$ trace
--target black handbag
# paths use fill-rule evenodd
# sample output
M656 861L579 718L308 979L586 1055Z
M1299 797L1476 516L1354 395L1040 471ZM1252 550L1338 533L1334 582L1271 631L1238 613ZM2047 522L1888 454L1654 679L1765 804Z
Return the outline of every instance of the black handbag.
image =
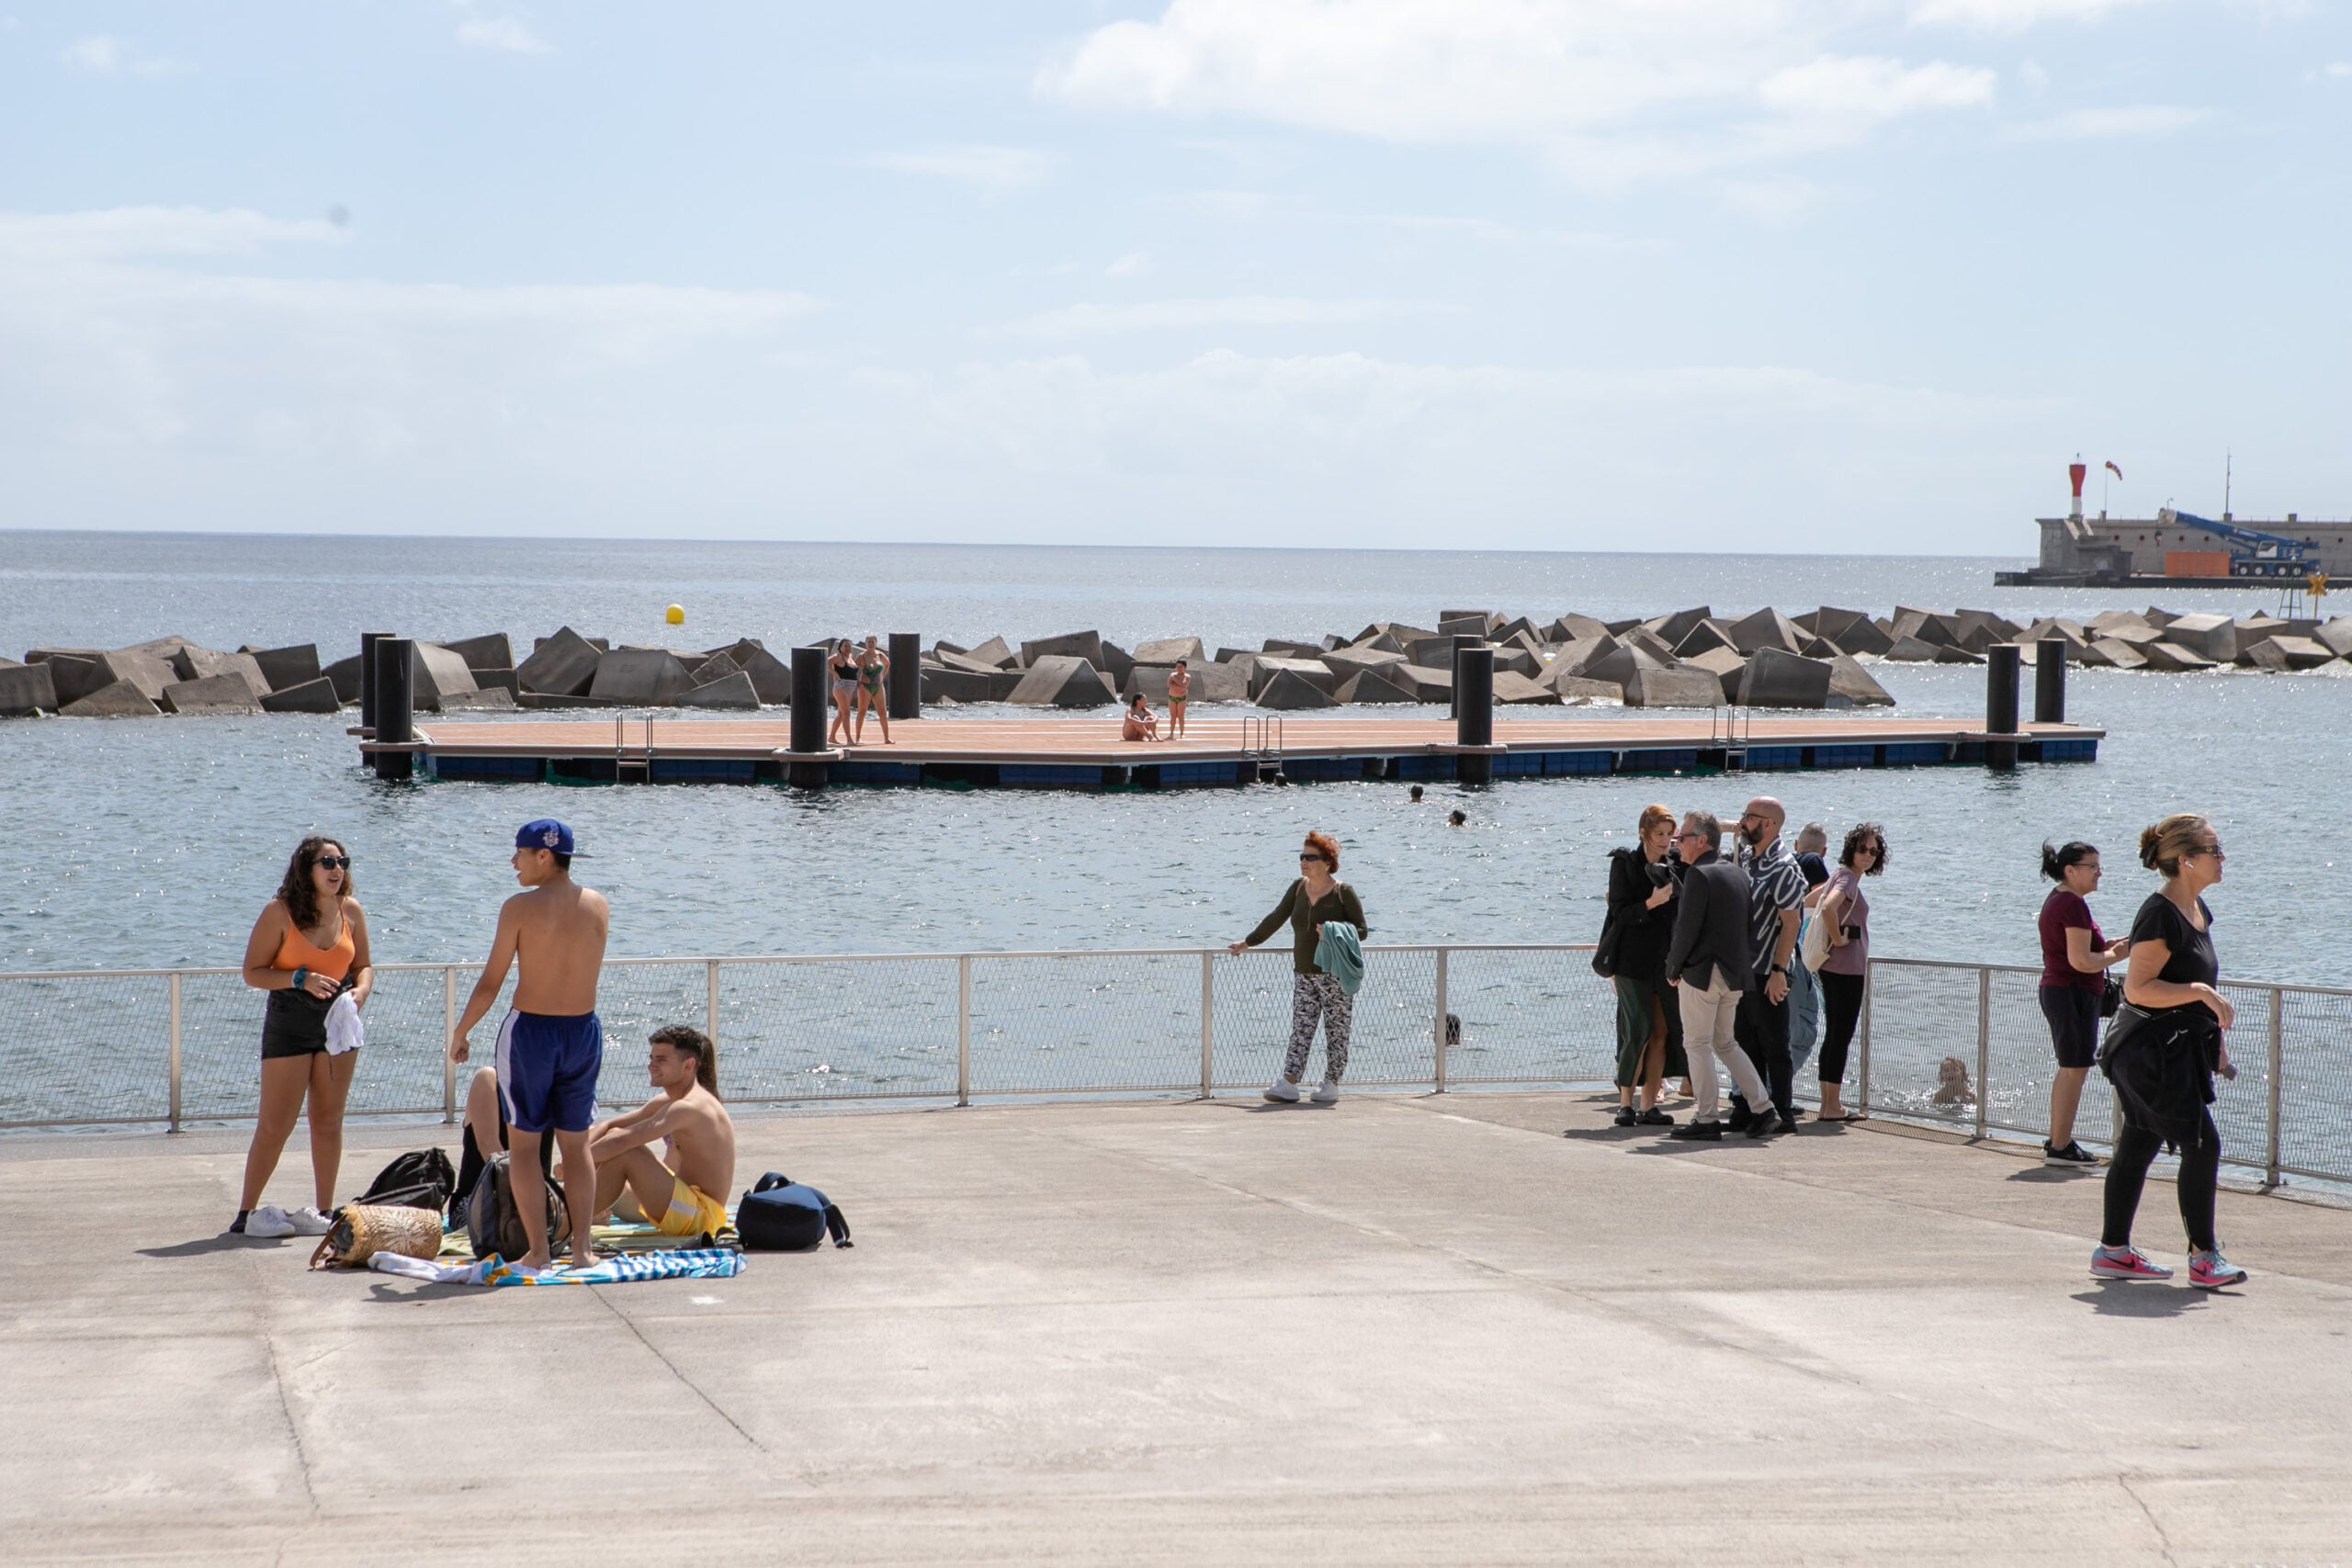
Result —
M1613 911L1606 919L1591 960L1592 971L1602 978L1613 978L1616 973L1617 956L1622 945L1624 921Z
M2099 1011L2101 1018L2114 1018L2123 1001L2123 983L2110 973L2104 977Z

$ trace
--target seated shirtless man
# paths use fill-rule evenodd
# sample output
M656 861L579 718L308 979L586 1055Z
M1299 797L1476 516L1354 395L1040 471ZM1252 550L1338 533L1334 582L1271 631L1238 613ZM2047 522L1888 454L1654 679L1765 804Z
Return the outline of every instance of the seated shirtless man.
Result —
M1160 738L1158 720L1148 706L1146 697L1139 692L1134 695L1123 717L1122 741L1158 741Z
M727 1225L726 1202L735 1173L735 1136L731 1120L717 1093L715 1045L704 1033L685 1025L668 1025L650 1036L649 1082L659 1091L640 1108L598 1123L590 1132L597 1183L596 1210L600 1218L616 1208L626 1193L644 1218L667 1235L716 1235ZM665 1142L666 1159L650 1145Z
M714 1044L696 1029L671 1024L650 1036L649 1081L660 1092L638 1110L593 1124L589 1134L596 1180L595 1218L604 1221L627 1195L639 1213L666 1235L716 1235L727 1224L725 1202L734 1174L735 1143L731 1119L717 1096ZM482 1150L493 1152L503 1146L504 1131L493 1068L479 1068L469 1089L466 1129ZM667 1161L649 1145L665 1141Z

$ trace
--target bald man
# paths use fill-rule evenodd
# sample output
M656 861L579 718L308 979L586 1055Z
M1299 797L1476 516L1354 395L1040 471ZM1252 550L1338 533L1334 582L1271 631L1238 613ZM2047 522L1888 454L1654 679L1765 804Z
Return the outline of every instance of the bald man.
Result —
M1750 927L1756 980L1740 998L1734 1039L1760 1072L1771 1100L1770 1106L1750 1106L1740 1094L1733 1095L1730 1125L1756 1136L1796 1131L1792 1093L1793 1066L1790 1045L1792 975L1806 885L1803 871L1781 836L1787 812L1777 798L1762 795L1748 801L1736 822L1737 863L1747 872L1751 884Z

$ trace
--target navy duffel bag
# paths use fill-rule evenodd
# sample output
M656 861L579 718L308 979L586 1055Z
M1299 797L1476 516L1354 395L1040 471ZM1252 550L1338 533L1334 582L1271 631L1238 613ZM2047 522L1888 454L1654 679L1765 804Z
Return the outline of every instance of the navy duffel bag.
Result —
M794 1182L780 1173L769 1172L743 1197L738 1207L735 1227L745 1250L797 1251L816 1249L830 1236L837 1247L852 1247L848 1225L839 1211L819 1190Z

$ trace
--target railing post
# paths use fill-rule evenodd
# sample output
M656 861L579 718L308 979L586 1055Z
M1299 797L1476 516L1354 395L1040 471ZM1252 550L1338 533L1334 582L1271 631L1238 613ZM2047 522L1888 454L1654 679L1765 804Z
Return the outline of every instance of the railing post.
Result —
M1989 1025L1991 971L1988 967L1979 967L1977 1034L1974 1136L1980 1140L1986 1135L1990 1090L1989 1075Z
M1201 956L1200 1098L1205 1100L1213 1098L1214 950L1204 949Z
M456 1085L457 1065L447 1053L447 1043L454 1033L457 1015L456 985L457 970L454 965L444 965L444 1013L442 1062L444 1083L444 1123L447 1125L456 1123Z
M2281 1084L2283 1063L2283 988L2276 986L2270 987L2270 1014L2267 1046L2266 1186L2275 1188L2281 1183Z
M173 972L168 982L168 1133L182 1132L182 1077L183 976Z
M718 1039L719 982L719 962L715 958L707 961L707 992L706 1033L715 1043Z
M1875 989L1874 961L1866 959L1865 985L1859 1021L1859 1106L1866 1114L1870 1108L1871 1046L1871 998Z
M971 1014L971 954L958 956L958 986L957 1106L968 1107L969 1100Z
M1433 1022L1434 1063L1434 1092L1446 1093L1446 1080L1448 1022L1448 949L1442 946L1437 950L1435 977L1435 1015Z

